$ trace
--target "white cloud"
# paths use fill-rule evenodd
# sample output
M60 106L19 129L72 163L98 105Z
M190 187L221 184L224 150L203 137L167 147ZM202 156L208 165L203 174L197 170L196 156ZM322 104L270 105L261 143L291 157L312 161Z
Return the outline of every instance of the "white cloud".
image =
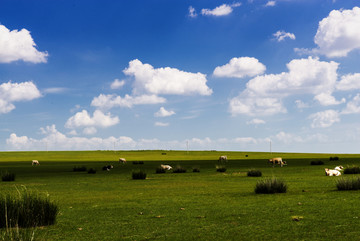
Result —
M265 5L265 7L272 7L276 5L276 1L268 1Z
M338 90L346 91L349 90L355 90L360 89L360 73L357 73L353 74L349 74L341 77L341 80L337 83L336 88Z
M312 119L312 123L311 126L313 128L326 128L332 126L334 123L339 122L340 122L339 112L338 112L334 110L325 110L327 111L318 112L309 116L309 119Z
M292 33L286 32L282 30L280 32L280 30L273 34L273 35L277 40L279 42L283 41L287 38L289 38L293 40L297 39L296 38L294 34Z
M241 3L238 2L230 5L226 4L223 4L211 10L212 9L203 9L201 10L201 14L205 16L225 16L230 14L233 10L233 8L241 6Z
M194 9L191 5L189 8L189 12L188 16L192 18L198 17L197 16L197 14L195 8Z
M94 127L86 127L85 129L84 127L83 133L87 135L92 135L96 133L97 131L98 130Z
M40 52L36 49L36 45L34 41L31 36L29 31L25 29L19 30L21 31L15 30L9 31L4 25L0 25L0 63L9 63L15 61L21 60L26 62L37 63L43 63L47 62L47 58L48 54L47 52Z
M312 50L316 53L324 54L328 57L342 57L347 56L348 53L356 49L360 49L360 7L355 7L351 10L334 10L330 12L329 16L321 20L319 23L318 29L314 40L318 47L319 48Z
M306 59L295 59L286 65L289 71L278 74L273 74L258 76L252 79L247 83L246 88L240 95L230 100L230 111L232 115L243 114L252 116L257 115L272 115L278 113L286 113L286 108L282 105L282 100L290 95L309 94L318 95L322 93L332 93L336 84L338 63L320 61L316 58L310 57Z
M154 67L149 64L144 64L137 59L136 59L129 62L129 67L122 71L127 75L135 77L134 87L133 91L135 95L144 94L153 94L157 95L161 94L174 95L193 95L197 94L204 95L211 95L212 91L206 84L207 80L205 75L201 73L194 73L186 72L173 68L168 67L155 69Z
M255 118L256 119L252 119L251 121L246 122L246 124L250 125L254 125L265 124L266 122L264 120Z
M118 89L122 88L125 84L125 81L123 80L120 81L119 79L116 79L111 83L110 88L113 89Z
M99 110L95 110L92 117L90 116L86 110L82 110L84 111L77 113L73 116L68 119L65 125L66 128L71 128L71 129L75 128L84 127L104 127L102 128L109 127L115 125L119 123L119 118L117 117L111 117L111 113L105 114ZM90 129L86 131L89 132Z
M302 102L304 101L299 100L295 100L296 107L299 109L302 109L310 107L309 106L309 104Z
M264 65L258 61L258 59L251 57L241 57L237 58L233 58L226 64L225 65L216 67L213 73L214 76L219 77L231 77L242 78L248 76L248 77L252 77L264 73L266 69L265 65Z
M346 102L345 98L342 98L341 101L337 101L334 96L333 96L329 93L321 93L317 95L313 98L316 100L322 105L325 106L334 105L338 105Z
M157 112L153 115L156 117L167 117L175 114L175 112L173 111L168 111L163 107L161 107L158 112Z
M55 87L51 88L47 88L41 91L45 94L57 94L62 93L68 90L66 89L68 88L58 87Z
M8 113L14 109L15 109L15 104L14 106L13 102L26 101L30 101L34 99L42 97L40 92L37 88L35 84L31 82L13 83L9 81L9 82L1 84L0 87L0 114Z
M340 113L343 114L359 114L360 112L360 94L357 94L352 100L347 103L346 108Z
M123 97L115 95L108 95L100 94L99 96L94 98L91 103L91 106L94 106L103 109L110 109L116 107L124 107L131 108L135 105L157 104L164 103L166 102L166 98L160 97L156 95L149 95L131 96L126 94L125 97Z
M155 124L155 126L164 127L169 126L169 123L161 122L155 122L154 126Z

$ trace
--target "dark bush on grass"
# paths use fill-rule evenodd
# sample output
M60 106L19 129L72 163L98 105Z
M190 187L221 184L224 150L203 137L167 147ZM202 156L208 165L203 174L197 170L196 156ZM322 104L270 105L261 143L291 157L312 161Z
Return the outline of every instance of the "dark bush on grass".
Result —
M141 170L137 170L139 171L133 171L132 174L132 179L146 179L147 174L143 171Z
M87 171L87 168L84 166L80 166L82 167L78 166L80 167L76 166L73 168L74 173L75 172L83 172Z
M311 164L312 165L324 165L324 162L319 160L315 161L311 161L310 165Z
M15 181L15 175L14 173L4 172L6 173L2 174L2 181Z
M353 167L348 167L344 169L344 174L359 174L360 172L360 167L355 166Z
M156 171L157 174L166 173L166 169L161 167L162 166L158 166L155 171Z
M346 179L340 178L342 179L337 180L336 184L337 188L339 191L346 190L359 190L360 188L360 179L359 177L357 178L350 179Z
M88 170L88 174L96 174L96 169L91 168Z
M339 159L340 158L336 156L334 157L330 157L329 160L332 161L338 161Z
M200 172L200 168L196 167L194 167L193 170L193 172Z
M173 169L173 173L186 173L187 170L183 167L179 165L177 166Z
M256 186L255 187L255 193L258 194L267 194L282 193L286 193L287 189L287 186L285 182L276 178L271 178L273 179L265 179L257 182Z
M58 206L50 201L48 197L43 197L38 194L34 193L25 190L19 193L19 195L13 196L9 194L0 196L0 228L8 228L17 226L23 228L41 226L53 225L55 223L58 212Z
M247 172L247 176L252 177L260 177L262 176L262 172L259 170L252 169Z
M144 162L142 161L134 161L131 163L135 165L140 164L144 164Z
M225 172L227 170L225 166L221 165L217 166L216 167L216 171L219 172Z

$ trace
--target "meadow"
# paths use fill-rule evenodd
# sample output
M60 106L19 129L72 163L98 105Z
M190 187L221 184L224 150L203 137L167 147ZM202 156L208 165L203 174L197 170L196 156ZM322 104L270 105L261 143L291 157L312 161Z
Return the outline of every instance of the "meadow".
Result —
M12 182L0 182L0 193L15 193L22 188L46 194L60 207L55 225L34 228L35 240L331 240L360 240L360 191L338 191L336 187L336 179L358 177L359 175L344 175L340 177L325 177L324 167L333 168L338 165L349 166L360 166L360 154L353 154L259 153L252 152L180 151L86 151L82 152L0 152L0 172L8 171L16 174L16 180ZM286 182L288 189L286 193L276 194L255 194L254 189L257 181L274 177L278 178ZM174 173L170 171L156 175L155 170L160 164L179 165L187 169L187 173ZM273 167L267 163L267 158L281 156L289 164L284 167ZM226 172L221 173L216 171L217 160L220 155L227 155L229 160L226 164ZM131 175L134 170L144 170L147 174L146 180L133 180ZM96 174L72 171L75 166L84 166L96 169ZM262 171L262 177L248 177L247 173L251 168ZM126 164L117 163L119 156L128 159ZM114 169L107 171L102 170L103 165L113 165ZM30 166L33 159L39 160L41 166ZM311 161L323 161L325 165L310 165ZM340 160L330 161L330 156L338 156ZM136 161L143 161L145 164L131 164ZM193 168L198 168L201 172L192 172Z

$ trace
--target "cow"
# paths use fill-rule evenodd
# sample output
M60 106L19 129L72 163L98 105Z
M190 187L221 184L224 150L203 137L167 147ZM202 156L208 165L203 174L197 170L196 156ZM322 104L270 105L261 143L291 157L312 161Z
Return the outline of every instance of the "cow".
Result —
M219 157L218 162L223 163L223 162L227 162L227 156L225 155L223 155Z
M39 161L37 160L32 160L32 166L36 165L40 165Z
M282 167L285 165L287 165L286 161L283 161L281 157L278 157L274 158L270 158L268 161L268 163L272 164L274 168L274 165L278 164L279 165Z
M164 165L162 164L160 165L162 169L169 170L170 170L173 168L169 165Z
M123 164L127 163L126 162L126 159L124 158L119 158L119 162Z
M339 171L343 171L343 168L345 167L341 166L337 166L333 169Z
M325 167L325 172L326 176L340 176L341 174L341 172L339 171L326 168Z
M101 169L105 171L106 170L107 171L111 171L109 170L114 168L113 167L112 165L109 165L105 166Z

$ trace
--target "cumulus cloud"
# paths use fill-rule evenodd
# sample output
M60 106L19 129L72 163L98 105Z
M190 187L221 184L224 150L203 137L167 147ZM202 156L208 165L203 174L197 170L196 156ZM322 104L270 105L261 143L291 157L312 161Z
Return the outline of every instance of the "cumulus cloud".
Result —
M334 96L333 96L329 93L321 93L317 95L313 98L316 100L322 105L325 106L334 105L338 105L346 102L345 98L342 98L341 101L336 100Z
M8 113L14 109L15 109L15 104L14 106L13 102L26 101L30 101L34 99L39 98L41 97L41 93L33 82L29 82L13 83L9 81L9 82L1 84L0 87L0 114Z
M280 30L273 34L273 35L276 39L279 42L283 41L287 38L292 39L290 40L295 40L296 38L294 34L292 33L286 32L282 30L280 32Z
M129 62L129 67L123 71L126 75L133 76L135 79L133 91L135 95L146 94L153 94L157 95L161 94L170 95L211 95L212 91L206 84L207 80L205 75L201 73L192 73L179 70L175 68L166 67L164 68L155 68L149 64L143 64L140 60L136 59Z
M318 48L313 50L313 52L323 54L329 57L343 57L353 50L360 49L360 7L355 7L350 10L335 10L331 11L329 15L325 18L320 21L316 35L314 40Z
M255 118L256 119L252 119L251 121L246 122L246 124L250 125L254 125L265 124L266 122L264 120Z
M290 95L309 94L318 95L324 93L330 93L334 90L337 78L337 73L338 63L332 61L328 62L320 61L316 58L310 57L306 59L295 59L287 64L288 72L283 72L279 74L269 74L255 77L248 82L245 90L235 97L230 100L230 111L233 115L244 114L252 116L257 115L272 115L278 113L286 113L286 109L283 105L282 100Z
M87 129L86 132L88 133L92 132L95 133L94 130L95 127L100 127L104 128L109 127L115 125L119 123L119 118L117 117L112 117L110 113L105 114L101 111L99 110L95 110L93 114L93 116L90 116L86 110L77 113L73 116L68 119L65 125L66 128L74 129L75 128L83 127L87 128L91 127L93 129Z
M340 81L337 83L336 88L337 90L346 91L351 90L355 90L360 89L360 73L356 73L354 74L350 74L342 76Z
M197 16L197 14L195 8L191 6L189 6L189 12L188 16L192 18L198 17Z
M352 100L347 103L346 108L340 113L343 114L359 114L360 112L360 94L357 94Z
M123 97L115 95L108 95L100 94L99 96L94 98L91 103L91 106L94 106L103 109L110 109L116 107L122 107L131 108L135 105L157 104L164 103L166 102L166 98L160 97L156 95L149 95L131 96L126 94L125 97Z
M340 119L339 112L338 112L334 110L325 110L327 111L318 112L310 115L308 118L312 120L311 128L326 128L332 126L334 123L339 122L340 122Z
M268 1L265 5L265 7L272 7L276 5L276 1Z
M110 88L113 89L118 89L122 88L125 84L125 81L123 80L116 79L111 83Z
M213 73L214 77L229 77L242 78L248 76L248 77L252 77L264 73L266 69L265 65L264 65L258 61L258 59L251 57L240 57L238 58L233 58L226 64L225 65L216 67Z
M26 62L37 63L43 63L47 62L47 58L48 54L47 52L41 52L36 49L36 45L29 31L25 29L19 30L21 31L15 30L11 31L3 25L0 25L0 63L10 63L14 61L18 61L21 60Z
M173 111L169 111L167 110L163 107L161 107L158 112L157 112L153 115L156 117L167 117L175 114L175 112Z
M224 16L228 15L232 12L235 7L237 7L241 6L241 3L238 2L230 5L226 4L223 4L213 9L203 9L201 10L201 14L205 16Z

